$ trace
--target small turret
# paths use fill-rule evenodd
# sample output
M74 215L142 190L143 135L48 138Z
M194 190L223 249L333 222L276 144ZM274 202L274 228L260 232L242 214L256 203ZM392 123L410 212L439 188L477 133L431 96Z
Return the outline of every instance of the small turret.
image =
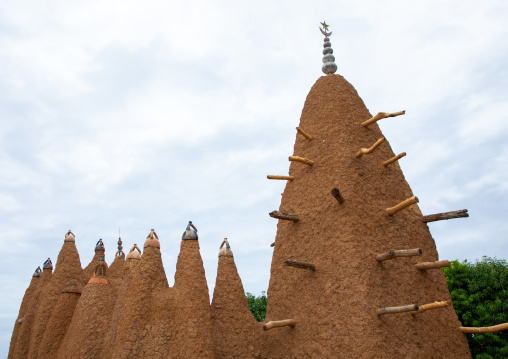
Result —
M197 229L192 223L192 221L189 221L189 224L188 224L186 229L182 236L182 240L198 240Z

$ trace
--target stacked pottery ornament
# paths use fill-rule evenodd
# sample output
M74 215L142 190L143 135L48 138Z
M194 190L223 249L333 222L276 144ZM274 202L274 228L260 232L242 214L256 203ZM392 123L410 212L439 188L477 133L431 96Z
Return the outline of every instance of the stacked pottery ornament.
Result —
M337 65L334 63L335 59L329 38L332 34L332 32L327 32L329 26L324 22L320 24L324 27L324 31L320 26L320 30L325 37L323 47L324 47L323 54L324 55L322 60L324 64L322 68L323 73L330 75L334 74L337 70Z

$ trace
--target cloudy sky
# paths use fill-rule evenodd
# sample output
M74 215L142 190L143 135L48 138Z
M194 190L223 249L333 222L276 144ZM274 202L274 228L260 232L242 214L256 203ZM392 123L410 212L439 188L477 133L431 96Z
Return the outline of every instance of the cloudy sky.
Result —
M407 115L379 122L394 151L409 154L399 162L425 214L468 208L471 218L429 224L442 259L474 260L484 255L508 258L506 209L508 200L508 25L508 4L504 1L431 1L413 2L391 1L255 1L53 1L37 2L20 0L0 3L0 243L4 254L0 264L0 357L5 357L21 300L35 268L49 256L56 261L66 231L72 228L84 267L91 260L96 240L104 239L108 263L113 260L119 228L127 251L134 242L141 245L152 227L159 235L166 274L172 285L181 234L191 219L199 230L201 251L211 292L215 281L218 248L224 236L229 238L245 290L257 294L267 289L276 222L267 213L278 208L284 182L266 180L266 174L286 174L304 99L321 72L322 38L317 25L325 19L330 25L338 72L355 86L371 113L405 110Z

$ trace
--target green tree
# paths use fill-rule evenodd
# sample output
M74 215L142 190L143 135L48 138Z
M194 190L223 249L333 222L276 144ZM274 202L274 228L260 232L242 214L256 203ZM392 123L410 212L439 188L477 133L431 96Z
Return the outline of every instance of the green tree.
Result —
M481 261L474 263L453 261L450 267L443 268L456 312L463 326L479 327L490 326L508 322L508 261L484 256ZM472 355L475 359L508 358L508 330L495 333L475 334L466 334Z
M260 296L256 297L252 294L247 292L246 296L249 308L255 319L259 322L264 322L266 314L267 298L263 290Z

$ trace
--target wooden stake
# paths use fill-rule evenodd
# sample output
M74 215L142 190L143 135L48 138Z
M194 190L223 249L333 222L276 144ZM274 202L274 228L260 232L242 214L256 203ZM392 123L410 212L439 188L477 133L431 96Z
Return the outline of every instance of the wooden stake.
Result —
M286 176L272 175L268 175L267 177L268 179L283 180L290 180L290 181L294 180L294 176Z
M390 251L376 256L376 260L380 262L383 261L394 259L398 257L420 256L421 256L423 252L421 248L415 248L417 249L400 250Z
M390 216L413 204L415 204L419 202L418 198L415 196L414 196L407 199L395 206L390 208L387 208L386 210Z
M393 251L389 251L389 252L384 253L377 256L376 255L376 260L380 262L388 260L394 259L394 253Z
M402 257L417 256L421 256L423 252L424 251L420 248L414 248L416 249L400 250L395 250L394 253L394 257Z
M451 305L451 302L449 301L443 301L439 302L435 301L437 302L421 305L417 311L412 311L411 313L412 315L419 314L425 311L433 309L442 308L447 307Z
M453 211L441 213L430 215L423 216L422 219L425 223L437 221L441 220L445 220L457 218L462 218L469 217L468 211L467 209L463 209L461 210Z
M263 325L263 330L266 331L267 331L274 328L288 326L293 327L296 325L296 321L293 319L287 319L285 320L275 321L271 321Z
M373 146L368 149L366 148L362 148L356 155L356 157L360 157L364 154L368 154L374 151L385 139L384 137L383 137L376 141L376 142Z
M404 115L405 113L405 111L401 111L397 112L388 114L390 113L388 113L380 112L376 115L370 119L362 123L362 126L366 127L373 123L385 118L391 117L395 117L400 115Z
M307 165L312 166L314 163L314 161L304 158L297 156L290 156L289 159L289 161L293 161L303 163Z
M273 211L269 213L270 217L275 218L286 220L290 220L296 222L300 219L299 218L298 215L287 213L277 211Z
M341 204L345 202L345 200L338 189L337 188L333 188L331 191L332 196Z
M436 269L446 267L450 267L451 265L450 261L446 260L441 260L443 261L427 262L423 262L415 264L415 267L420 270Z
M401 158L405 156L406 156L406 152L403 152L398 155L382 163L386 167L390 164L397 161Z
M418 311L419 307L415 304L410 304L412 305L408 305L396 307L387 307L380 309L377 310L376 313L379 316L387 314L394 314L398 313L414 311Z
M292 266L305 269L309 269L313 271L315 271L315 265L313 264L308 263L294 260L288 259L284 261L284 264L287 266Z
M464 333L471 333L475 334L486 333L493 333L505 330L508 330L508 323L505 323L497 325L488 327L459 327L460 330Z
M304 130L299 127L297 127L296 130L306 138L309 140L311 140L313 137L309 134L304 131Z

